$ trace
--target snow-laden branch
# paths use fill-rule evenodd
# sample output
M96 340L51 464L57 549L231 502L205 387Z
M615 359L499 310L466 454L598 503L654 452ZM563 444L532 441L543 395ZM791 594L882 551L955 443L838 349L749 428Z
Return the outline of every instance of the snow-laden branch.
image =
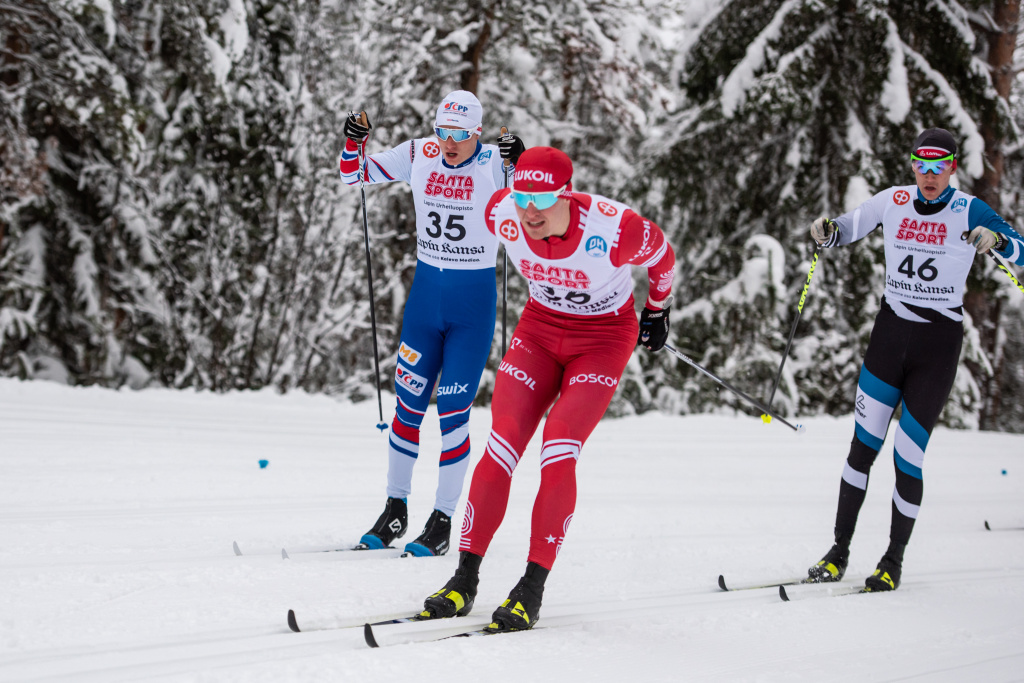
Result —
M904 43L903 50L915 65L938 89L947 105L946 109L958 129L964 133L965 137L959 156L962 169L975 178L981 177L984 167L984 141L973 118L966 110L957 92L940 72L934 69L922 55Z
M906 66L904 59L903 42L898 33L898 29L895 23L890 17L887 22L887 31L884 47L889 55L888 75L882 89L881 104L889 121L895 124L902 123L911 110L911 99L909 91L909 81Z
M768 43L778 38L789 14L802 4L804 0L786 0L769 23L747 48L744 58L736 65L723 84L721 98L722 112L726 118L730 118L746 99L746 94L757 82L756 74L765 64Z

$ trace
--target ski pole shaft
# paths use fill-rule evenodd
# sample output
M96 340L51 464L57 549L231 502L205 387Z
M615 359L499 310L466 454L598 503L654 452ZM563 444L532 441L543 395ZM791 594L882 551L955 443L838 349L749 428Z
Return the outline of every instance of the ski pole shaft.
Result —
M665 344L664 348L675 356L717 383L735 394L745 401L761 410L764 413L778 420L788 427L801 434L806 430L803 425L794 425L782 418L758 401L707 370L687 356L679 351L669 344Z
M374 367L374 375L378 401L379 421L376 427L382 432L388 428L383 418L379 363L375 315L375 305L373 289L371 256L369 243L368 224L365 191L364 186L365 140L358 145L359 151L359 180L365 251L371 326ZM359 116L360 123L368 127L368 119L364 110Z
M991 249L988 249L985 253L996 265L1001 270L1005 273L1017 288L1024 294L1024 286L1012 272L1004 261ZM966 241L969 234L969 231L964 231L961 235L961 240Z
M507 292L507 286L508 262L507 251L503 245L503 260L502 307L502 358L506 350ZM503 166L504 188L508 189L508 171L510 163L507 158L503 160ZM508 135L508 127L502 126L500 132L502 136Z
M995 263L999 269L1003 271L1020 291L1024 294L1024 287L1018 279L1009 269L1002 259L998 257L995 253L989 250L987 254Z
M780 381L784 366L788 356L802 313L811 281L813 277L818 260L820 247L818 247L813 254L811 264L798 304L797 313L790 331L786 346L781 360L780 365L773 383L770 395L767 405L770 408ZM762 417L766 422L770 420L770 416L764 415Z

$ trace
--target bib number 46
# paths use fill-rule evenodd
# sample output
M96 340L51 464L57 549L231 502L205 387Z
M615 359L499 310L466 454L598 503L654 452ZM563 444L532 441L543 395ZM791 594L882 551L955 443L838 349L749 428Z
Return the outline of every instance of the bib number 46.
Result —
M908 255L898 267L898 272L903 273L908 279L912 279L916 276L925 281L929 282L935 280L938 275L937 269L933 265L934 258L929 258L922 263L915 271L914 263L912 255Z
M431 212L427 215L431 220L431 225L426 228L427 235L435 239L440 237L443 231L446 238L452 241L459 241L466 237L466 227L460 223L465 217L458 215L448 215L447 221L443 228L441 224L441 216L436 212Z

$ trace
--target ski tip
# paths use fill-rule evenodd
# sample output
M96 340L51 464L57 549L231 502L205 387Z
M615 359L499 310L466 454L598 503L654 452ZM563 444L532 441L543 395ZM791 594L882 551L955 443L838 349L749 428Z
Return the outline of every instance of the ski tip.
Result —
M236 556L240 556L243 554L238 544L237 545L237 541L233 541L232 548L233 546L233 551Z
M984 522L984 526L986 530L990 530L991 532L991 528L989 523L986 519Z
M378 648L379 646L373 634L373 630L371 624L367 623L364 626L364 637L366 642L369 647L374 648Z
M779 588L779 592L780 598L784 601L789 601L789 598L786 591L784 586L780 585Z
M723 575L720 574L718 577L718 585L722 591L728 591L728 589Z
M301 631L297 623L294 611L290 609L288 612L287 619L290 630L297 633Z
M286 549L282 548L281 553L282 559L286 559L284 560L290 559L290 557L287 552Z

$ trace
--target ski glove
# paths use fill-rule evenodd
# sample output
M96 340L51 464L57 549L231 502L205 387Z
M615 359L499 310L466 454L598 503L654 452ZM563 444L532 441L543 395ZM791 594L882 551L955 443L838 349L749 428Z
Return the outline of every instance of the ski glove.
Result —
M507 134L497 138L500 155L501 159L508 159L513 166L517 163L520 156L525 150L525 146L522 140L518 137L512 134Z
M967 237L967 241L976 249L978 253L985 253L990 249L1000 251L1006 247L1008 243L1008 238L987 228L979 226L973 229Z
M669 332L669 309L651 309L645 306L640 316L640 331L637 343L654 352L661 350L667 341Z
M372 128L367 115L365 126L360 121L360 114L354 112L350 112L344 126L344 133L345 137L358 144L364 142Z
M835 246L839 239L840 233L838 226L834 220L823 217L819 217L811 224L811 235L817 244L825 248L830 248Z

